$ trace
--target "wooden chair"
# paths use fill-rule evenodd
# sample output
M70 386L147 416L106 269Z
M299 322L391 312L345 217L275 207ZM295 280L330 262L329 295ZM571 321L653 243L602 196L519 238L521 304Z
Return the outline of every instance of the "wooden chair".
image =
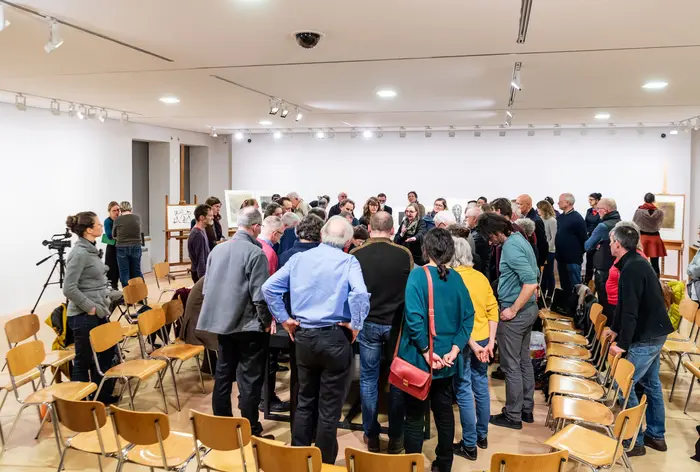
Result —
M255 464L256 472L264 471L265 472L347 472L347 468L323 463L320 450L315 447L300 447L286 446L280 443L252 436L251 439Z
M18 423L24 409L30 406L46 406L52 417L52 423L59 451L61 451L61 446L57 430L57 422L53 405L55 397L73 400L81 400L95 391L97 387L93 382L64 382L47 386L43 374L42 363L46 357L43 341L36 340L21 344L9 350L6 358L13 392L17 401L21 405L6 439L0 430L0 437L2 441L3 451L6 444L10 439ZM23 399L19 398L18 388L20 384L26 384L34 371L39 373L40 388Z
M492 455L490 468L490 472L530 472L534 471L541 472L564 472L569 455L568 451L564 450L545 454L516 454L496 453Z
M685 360L683 363L684 367L693 374L693 378L690 383L688 394L685 404L684 409L684 413L687 414L687 409L688 405L693 389L696 380L700 380L700 362L693 362L689 360Z
M381 454L364 451L351 448L346 448L345 453L345 460L346 466L349 472L371 472L375 471L398 472L416 472L424 469L424 463L425 457L421 454L409 454L399 455Z
M130 406L134 410L134 398L142 381L156 374L162 380L167 363L161 360L141 359L124 361L122 358L120 363L112 367L103 373L100 368L98 360L97 353L103 352L117 345L122 339L122 326L117 322L110 322L91 329L90 334L90 341L97 370L102 377L96 394L97 398L106 380L112 378L122 379L128 388L130 396ZM167 403L164 390L161 381L161 390L165 410L167 413ZM131 382L134 378L138 380L135 387L132 391ZM122 386L120 399L124 392L124 386Z
M700 334L700 316L696 316L694 320L694 326L698 327L694 341L683 341L667 340L662 348L662 353L671 358L672 353L678 355L678 362L676 366L674 377L670 394L669 395L669 401L672 401L672 398L679 373L684 357L692 355L700 355L700 349L697 344L697 340Z
M573 322L569 321L568 322L564 321L546 320L546 318L543 322L543 328L547 331L559 331L569 333L582 334L582 330L578 329L574 327Z
M148 467L152 469L177 470L184 471L188 464L195 456L192 434L170 430L168 415L158 412L136 412L122 409L115 406L110 406L110 414L119 453L117 471L121 471L126 462ZM123 445L122 438L129 444ZM223 435L229 433L218 431Z
M203 392L206 393L203 384L201 370L201 364L202 360L199 356L206 352L205 346L187 344L181 338L176 338L174 345L165 346L159 350L162 354L180 361L180 365L177 371L178 375L185 361L195 358L197 363ZM181 336L185 334L182 330L182 323L180 320L184 314L184 307L182 302L179 298L170 301L163 304L163 309L165 313L166 323L166 328L170 326L177 332L179 325L179 332ZM165 341L170 345L169 331L169 327L166 333Z
M11 319L6 323L4 328L9 348L15 347L20 343L33 337L34 340L38 340L38 333L40 329L40 322L37 314L28 314ZM75 350L56 350L47 352L45 358L41 364L43 368L58 368L64 364L72 361L75 357Z
M555 449L568 451L570 459L583 464L595 471L612 468L621 459L625 468L631 471L631 467L622 441L631 440L628 450L635 446L636 438L639 432L646 409L646 396L643 395L638 406L621 411L618 415L614 425L612 437L608 435L577 425L568 425L548 439L545 444Z
M62 471L65 458L69 449L97 455L99 470L103 471L101 457L116 457L118 453L118 448L111 421L108 417L103 403L95 401L74 401L55 398L55 404L58 421L67 428L77 433L66 441L57 470Z
M225 472L243 471L247 472L248 467L254 465L254 458L251 443L251 429L249 421L244 418L214 416L190 410L197 464L197 471L204 469ZM208 449L203 456L199 452L199 443ZM236 434L230 434L234 429ZM224 430L228 434L221 434ZM238 450L238 454L232 452Z
M679 302L679 312L681 316L678 329L672 333L668 335L667 340L670 341L677 341L686 342L692 340L695 326L695 319L700 315L699 304L686 296ZM690 323L690 331L687 336L683 335L681 330L685 319Z
M568 321L569 327L565 327L568 323L546 320L543 323L545 329L545 333L548 331L562 331L566 333L573 333L581 336L581 338L576 338L581 342L575 343L586 346L588 345L588 338L594 330L599 318L602 314L603 306L597 303L593 303L589 312L589 319L591 323L588 331L585 336L584 336L582 331L574 328L573 321ZM557 342L573 342L571 341L554 341Z
M154 265L153 269L156 281L157 287L160 292L157 302L160 303L161 298L165 293L172 292L176 292L176 290L172 288L171 280L176 278L170 274L170 264L167 262L162 262ZM166 279L170 288L165 289L161 288L160 283L160 279Z
M546 372L564 375L591 379L597 376L599 377L606 360L606 356L600 355L597 363L595 366L589 362L582 360L569 359L561 357L552 356L548 357L546 367ZM601 352L607 353L611 342L609 336L604 336L601 346Z
M170 344L162 347L150 353L149 359L161 359L165 361L170 370L175 390L178 411L181 409L178 389L175 376L174 367L174 363L179 360L183 362L192 358L196 358L201 386L204 394L205 390L201 371L199 355L204 352L204 346L197 346L186 344ZM145 338L163 329L166 323L165 311L161 308L155 308L145 312L139 316L138 323L142 343Z
M602 345L602 336L607 320L605 315L600 314L596 316L596 322L594 327L595 337L591 350L584 346L569 344L564 344L553 342L546 344L546 352L548 356L562 357L572 359L587 361L595 358L599 349Z
M557 321L565 323L570 323L573 327L573 318L553 312L549 309L543 309L538 312L538 316L543 320L552 321Z

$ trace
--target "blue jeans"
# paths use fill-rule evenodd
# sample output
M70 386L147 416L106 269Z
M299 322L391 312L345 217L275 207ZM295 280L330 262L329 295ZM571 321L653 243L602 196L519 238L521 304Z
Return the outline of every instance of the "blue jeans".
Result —
M639 383L647 397L646 423L647 427L643 435L641 431L636 440L636 445L644 445L644 435L654 439L664 439L665 433L665 409L661 382L659 377L660 359L660 352L668 336L664 335L642 342L632 343L625 358L634 365L635 369L633 377L633 382L627 408L631 408L640 404L635 391L635 385Z
M382 353L384 351L387 362L392 359L395 340L396 335L391 336L392 325L383 325L369 322L365 322L359 334L360 356L360 386L363 426L365 435L371 438L380 436L380 425L377 420L378 412L378 395ZM389 403L389 438L394 439L399 439L403 437L404 421L404 401L403 392L391 385Z
M139 277L143 278L143 275L141 271L141 262L142 250L141 246L117 246L117 260L119 268L119 276L122 286L125 287L128 285L128 281L133 278Z
M556 284L554 273L554 269L555 253L548 253L547 259L547 263L544 267L544 270L542 275L541 288L543 295L550 297L553 296L554 291Z
M463 379L458 376L453 377L455 395L460 413L460 420L462 428L462 444L467 447L476 447L477 438L482 439L487 437L490 414L490 399L488 387L488 363L484 363L478 360L471 349L467 347L462 353L464 361ZM476 342L479 346L484 347L488 344L489 338Z

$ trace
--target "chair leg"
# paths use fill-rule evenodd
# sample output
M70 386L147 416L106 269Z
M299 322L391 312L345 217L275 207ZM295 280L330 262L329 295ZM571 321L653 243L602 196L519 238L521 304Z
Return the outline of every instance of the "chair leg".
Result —
M203 394L207 392L206 391L204 385L202 372L201 367L201 362L199 356L195 356L196 361L197 365L200 382Z
M669 402L671 402L677 380L677 379L681 365L683 355L680 353L678 353L679 358L675 373L671 391L669 397Z
M685 403L684 410L684 414L687 414L687 410L688 404L690 400L694 384L698 380L693 376L690 383L688 395Z
M5 442L4 433L1 422L0 423L0 447L4 447ZM4 405L7 398L8 392L7 390L4 390L4 394L2 400L1 402L0 400L0 411L1 411Z
M4 446L8 443L11 438L18 423L21 415L23 411L27 406L26 404L22 404L19 411L18 412L13 423L10 431L7 437L3 446L3 452L4 450Z
M163 377L165 374L165 369L163 369L158 375L159 377L160 389L163 401L165 414L169 413L168 412L167 402L164 390L163 381Z
M171 375L173 381L176 398L177 406L177 410L180 411L181 409L180 401L179 396L178 389L176 381L174 368L173 364L174 363L169 361L168 364L170 369Z
M103 468L101 459L101 455L97 455L98 464L99 470L101 472L103 472Z
M94 396L95 399L99 398L99 395L100 393L106 378L104 375L101 380L95 395Z
M179 374L182 367L184 363L184 361L181 361L177 371L176 373Z
M36 434L34 438L35 440L39 440L38 439L44 426L48 419L48 414L46 414L41 420L40 425Z
M139 379L136 384L133 390L133 391L132 399L135 398L136 395L140 385L141 381L141 379ZM133 408L133 402L132 404L132 410Z
M59 464L57 470L57 472L62 472L64 469L63 465L68 451L70 449L69 447L65 447L61 453L60 458Z
M131 385L131 378L127 379L127 387L129 391L129 400L132 411L136 411L135 410L133 399L133 393Z

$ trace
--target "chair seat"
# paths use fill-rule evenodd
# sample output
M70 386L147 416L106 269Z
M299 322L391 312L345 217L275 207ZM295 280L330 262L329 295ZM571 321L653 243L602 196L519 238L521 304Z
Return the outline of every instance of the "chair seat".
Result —
M623 447L619 448L615 457L614 455L617 441L614 439L602 434L577 425L568 425L543 443L558 450L568 450L573 460L579 459L596 467L606 466L615 463L621 456L623 452Z
M34 380L39 379L40 373L38 369L33 369L28 372L19 376L15 377L15 384L18 388ZM0 388L0 390L6 390L11 393L14 389L14 388L10 379L8 375L2 379L2 385Z
M204 457L202 461L204 466L214 470L226 472L235 472L244 470L241 461L240 450L224 451L210 450ZM252 444L249 444L244 447L244 452L248 469L254 468L255 460Z
M550 377L549 382L549 395L561 394L562 395L568 395L598 400L604 397L605 391L601 385L589 380L563 376L555 374Z
M689 360L685 360L683 363L684 367L690 371L695 377L700 379L700 362L693 362Z
M170 431L169 435L163 442L163 447L167 460L167 465L171 467L179 467L190 459L195 454L192 434L174 431ZM159 443L145 446L135 445L127 454L128 461L149 467L162 468L163 464Z
M683 353L700 354L700 350L693 342L689 341L666 341L663 346L662 351L666 353Z
M573 322L573 319L570 317L546 310L541 310L538 315L538 316L544 320L560 321L565 322Z
M607 407L600 403L588 400L568 397L558 396L553 397L551 404L553 418L562 418L575 421L583 421L605 426L611 426L614 422L615 418L613 412Z
M97 432L93 431L92 432L80 433L69 440L70 447L85 452L97 454L101 453ZM100 428L100 432L104 446L104 450L106 454L113 454L118 452L118 448L113 429L111 417L107 417L107 420L104 426ZM122 444L127 444L125 440L121 439Z
M76 355L74 350L55 350L46 353L44 361L40 364L43 366L52 367L58 367L68 362L72 361Z
M594 377L597 373L596 368L588 362L552 356L548 358L546 366L546 373L557 373L578 376L588 378Z
M579 334L568 333L557 331L547 331L545 334L545 339L547 343L553 342L554 343L569 343L584 346L588 346L588 340L583 336Z
M147 378L163 369L167 366L166 362L162 360L151 360L137 359L135 360L130 360L110 368L105 374L108 377L136 377L142 380Z
M134 324L135 325L122 326L122 335L125 337L132 337L137 335L139 330L138 325Z
M180 344L170 344L162 347L151 353L150 356L155 357L161 357L174 358L183 361L188 360L204 352L205 347L200 345Z
M25 399L25 403L30 404L40 404L53 402L55 396L67 400L71 400L75 401L83 399L92 393L97 389L97 384L90 382L82 382L73 381L69 382L64 382L52 385L32 393Z
M552 356L574 358L584 360L589 360L591 357L591 353L585 348L581 346L575 346L556 343L548 343L546 346L546 353L548 356Z
M582 334L582 330L575 328L572 322L559 321L549 320L544 320L544 326L546 330L562 331L569 332L574 332L578 334Z
M321 472L347 472L348 469L344 466L333 465L324 463L321 468Z
M682 334L676 331L674 331L667 336L667 341L678 341L685 342L689 341L689 338L685 335Z

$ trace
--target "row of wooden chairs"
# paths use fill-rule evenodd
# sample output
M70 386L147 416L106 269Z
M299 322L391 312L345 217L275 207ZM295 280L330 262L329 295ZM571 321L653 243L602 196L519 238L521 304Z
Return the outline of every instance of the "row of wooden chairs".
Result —
M682 364L693 375L693 379L691 380L689 390L684 409L686 411L692 392L692 388L696 378L700 378L700 362L692 360L691 356L696 356L700 355L700 347L698 344L698 338L700 334L700 311L698 308L698 303L686 297L679 303L679 311L681 316L681 320L678 331L671 334L668 338L662 349L662 353L671 359L674 354L679 358L675 368L674 378L669 396L671 402ZM684 321L690 323L690 331L688 335L684 335L682 326Z

